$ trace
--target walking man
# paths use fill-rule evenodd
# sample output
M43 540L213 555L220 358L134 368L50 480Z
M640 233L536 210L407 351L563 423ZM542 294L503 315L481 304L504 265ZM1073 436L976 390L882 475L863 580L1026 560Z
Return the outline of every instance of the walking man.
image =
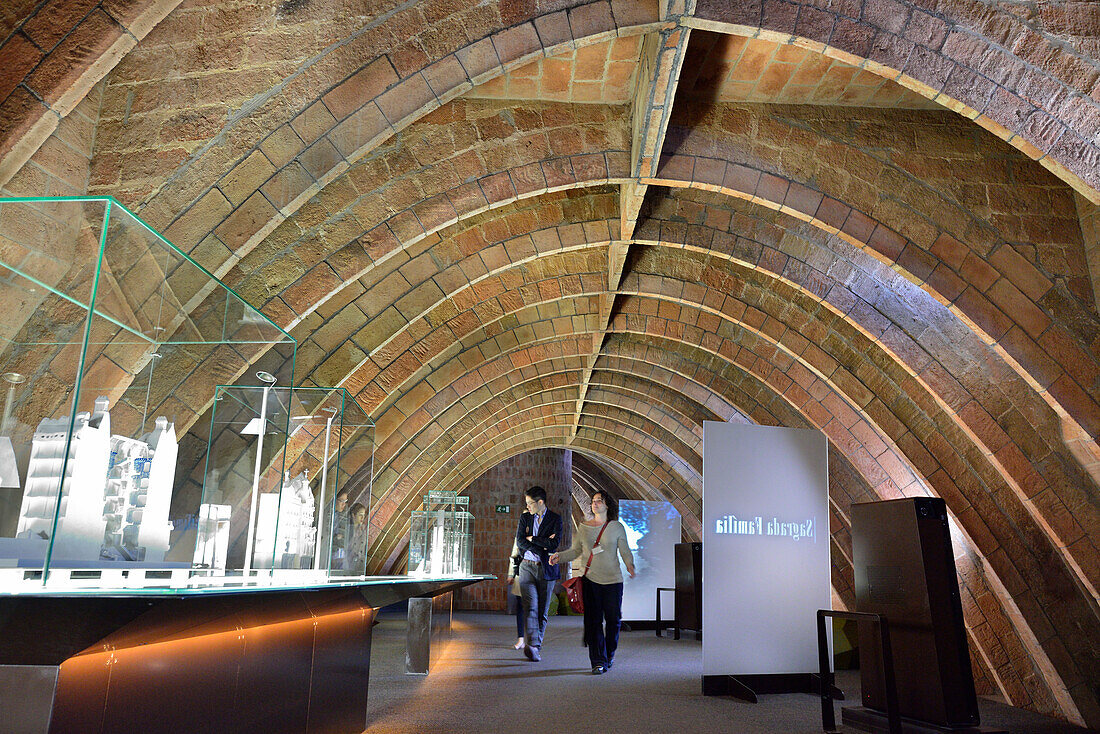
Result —
M522 514L516 536L516 543L522 554L519 573L521 595L526 615L524 655L534 663L541 660L541 648L549 613L550 593L560 576L558 566L549 564L549 555L558 549L562 527L561 516L546 508L546 492L541 486L533 486L525 491L526 513Z

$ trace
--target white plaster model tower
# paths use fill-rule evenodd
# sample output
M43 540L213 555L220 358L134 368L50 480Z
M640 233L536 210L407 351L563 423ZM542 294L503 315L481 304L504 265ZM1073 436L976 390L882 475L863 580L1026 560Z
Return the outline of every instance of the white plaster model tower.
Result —
M48 537L51 532L59 494L61 501L53 557L59 560L97 560L103 542L106 523L104 516L105 495L110 457L110 421L107 398L101 397L96 400L94 413L78 413L73 424L73 436L69 446L69 461L65 462L64 449L69 427L69 418L42 419L34 436L17 533L20 537Z
M166 418L158 417L154 430L139 440L116 435L111 436L109 473L104 510L106 528L103 547L104 557L125 560L162 561L168 548L171 529L168 519L178 446L174 432L174 425L169 425Z
M148 477L142 490L144 495L140 523L136 536L136 545L143 547L147 561L162 561L169 546L169 538L172 527L169 518L178 447L174 424L169 424L166 417L157 417L153 431L143 437L152 454Z
M133 510L137 505L140 489L148 471L149 453L148 446L143 442L114 434L110 440L110 455L104 507L105 533L101 556L114 560L136 560L135 549L126 547L126 536L132 522L140 522L140 511L135 521Z
M282 554L280 561L281 567L300 568L303 560L312 560L315 540L315 500L309 487L308 470L291 479L288 471L283 485L279 513L279 528L276 547L278 553Z

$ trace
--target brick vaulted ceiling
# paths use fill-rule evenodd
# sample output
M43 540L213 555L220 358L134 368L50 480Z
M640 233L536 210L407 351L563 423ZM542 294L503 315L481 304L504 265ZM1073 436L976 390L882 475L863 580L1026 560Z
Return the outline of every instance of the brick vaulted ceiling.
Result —
M350 0L51 0L10 4L0 14L0 182L6 194L111 193L299 339L298 381L348 387L377 422L370 569L385 572L404 555L410 510L425 487L463 488L497 462L534 447L568 447L584 457L581 482L611 482L631 497L669 499L682 511L688 536L699 537L703 419L819 428L830 438L833 588L840 603L852 601L848 506L855 500L931 494L945 498L953 517L965 613L979 685L1021 706L1100 726L1100 330L1093 276L1100 261L1100 7L1091 1L1000 0L488 1L358 2ZM193 366L192 379L224 378L242 362ZM207 406L179 407L178 425L200 425Z

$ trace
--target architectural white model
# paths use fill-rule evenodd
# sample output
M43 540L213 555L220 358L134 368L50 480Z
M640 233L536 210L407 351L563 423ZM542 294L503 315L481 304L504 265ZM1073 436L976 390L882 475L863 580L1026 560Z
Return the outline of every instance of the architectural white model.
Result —
M144 505L134 526L136 546L144 549L146 561L162 561L168 548L172 525L169 518L178 452L178 443L175 432L175 426L164 417L157 417L152 431L141 439L148 445L152 458L144 494Z
M427 575L438 576L471 573L472 515L467 511L469 498L453 492L431 490L424 498L421 510L413 511L411 518L409 556L407 571L409 575L423 576Z
M34 435L17 532L17 537L39 537L47 540L54 533L54 519L60 495L61 504L53 553L58 558L98 561L106 524L104 514L105 494L110 456L110 421L107 398L97 398L94 413L79 412L73 422L73 438L69 445L68 462L64 455L70 420L68 416L57 419L42 419Z
M48 539L55 536L52 558L65 561L97 561L101 559L161 562L168 548L171 525L168 520L178 447L173 426L163 417L157 418L154 430L140 440L111 435L107 398L99 397L92 413L77 413L67 464L64 453L70 418L42 419L34 435L17 531L17 537ZM52 527L57 513L57 532ZM59 494L62 507L57 511Z
M142 485L147 482L149 466L148 447L143 442L115 435L111 437L108 476L103 509L105 525L101 557L113 560L138 560L132 544L126 545L124 538L131 525L132 510L136 508Z
M315 502L308 480L308 472L302 472L292 479L287 471L280 493L264 493L259 496L259 509L255 535L254 568L272 567L286 569L310 568L313 561L316 534L315 521ZM272 564L272 552L274 552L274 564Z
M316 535L315 520L315 500L309 485L307 469L290 480L288 471L282 490L279 520L279 530L276 547L278 552L282 553L281 568L308 568L312 565Z
M157 417L153 431L137 440L116 435L111 437L111 456L104 510L106 525L102 554L104 558L160 562L168 549L171 525L168 519L178 448L174 428L164 417Z
M230 522L232 510L231 505L202 503L199 510L194 559L194 566L223 572L226 568L229 544Z

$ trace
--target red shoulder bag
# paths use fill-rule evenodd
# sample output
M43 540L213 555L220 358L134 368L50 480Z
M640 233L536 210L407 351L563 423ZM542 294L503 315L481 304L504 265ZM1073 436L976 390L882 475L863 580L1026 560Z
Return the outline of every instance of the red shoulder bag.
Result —
M584 577L587 573L590 567L594 553L590 553L589 558L582 575L570 578L562 582L570 609L575 613L579 614L584 612L582 586ZM600 531L593 545L593 549L599 545L603 533L609 523L605 522Z

